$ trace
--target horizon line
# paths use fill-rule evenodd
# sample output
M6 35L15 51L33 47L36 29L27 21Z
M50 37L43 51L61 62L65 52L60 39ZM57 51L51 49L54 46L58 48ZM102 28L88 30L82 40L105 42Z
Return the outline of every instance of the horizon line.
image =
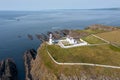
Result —
M116 10L120 9L120 7L110 7L112 8L108 7L110 8L80 8L82 9L78 8L75 8L71 9L73 8L69 9L71 8L59 9L46 9L34 10L6 10L8 9L4 10L0 10L1 11L44 11L57 10Z

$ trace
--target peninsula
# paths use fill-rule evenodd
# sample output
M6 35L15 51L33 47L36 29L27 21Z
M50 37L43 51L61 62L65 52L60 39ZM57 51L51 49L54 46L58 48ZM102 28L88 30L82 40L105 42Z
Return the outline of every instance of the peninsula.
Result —
M43 42L38 49L37 52L34 50L33 49L31 50L26 51L24 56L26 75L26 80L105 80L119 80L120 78L120 59L119 61L120 53L120 41L119 37L120 31L119 27L115 27L102 25L92 25L83 30L65 30L50 32L44 37L46 38L42 37L40 38ZM83 44L84 42L84 45L80 45ZM111 36L113 35L114 37Z

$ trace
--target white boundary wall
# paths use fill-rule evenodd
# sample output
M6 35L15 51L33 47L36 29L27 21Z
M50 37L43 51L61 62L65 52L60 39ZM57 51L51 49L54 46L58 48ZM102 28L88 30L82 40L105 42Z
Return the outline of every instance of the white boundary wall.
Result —
M65 45L61 42L63 41L67 41L65 40L59 40L58 45L62 48L70 48L74 47L83 46L90 45L85 41L81 42L81 43L68 46L63 46Z

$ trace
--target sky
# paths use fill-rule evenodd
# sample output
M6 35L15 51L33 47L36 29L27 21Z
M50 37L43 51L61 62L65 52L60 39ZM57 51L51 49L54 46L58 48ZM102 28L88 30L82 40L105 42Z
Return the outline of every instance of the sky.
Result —
M49 9L86 9L101 8L120 8L120 0L0 0L0 10L19 10L17 11L22 10L26 10L30 11L28 10L32 11L31 10L35 11Z

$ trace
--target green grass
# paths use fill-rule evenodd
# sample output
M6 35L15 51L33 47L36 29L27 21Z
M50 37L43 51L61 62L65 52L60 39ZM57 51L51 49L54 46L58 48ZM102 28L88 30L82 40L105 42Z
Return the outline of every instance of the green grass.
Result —
M102 30L95 30L87 29L83 31L90 33L91 34L101 33L105 32L107 31Z
M89 63L100 64L109 65L116 66L120 66L120 58L119 60L120 56L120 49L115 50L117 49L110 46L111 45L107 45L91 46L87 46L72 48L66 49L58 47L60 46L54 45L48 45L48 49L49 51L56 61L61 62L65 62L80 63Z
M94 75L101 76L99 75L109 76L113 76L113 79L117 77L119 77L120 73L120 69L105 68L99 67L83 66L64 66L55 64L51 59L47 53L46 48L47 44L43 43L41 47L38 50L38 54L40 58L40 63L43 63L41 64L38 63L38 66L44 66L44 68L45 68L50 72L48 73L52 73L56 75L57 76L58 76L62 73L67 76L71 76L78 75L80 78L80 73L87 73L84 75L88 76L86 75L90 76L88 75ZM109 57L103 57L106 59L110 59L108 58L112 56L113 56L113 60L111 61L115 61L114 62L119 64L120 62L118 61L117 61L119 56L119 54L120 52L112 51L110 55L110 53L108 53L109 45L107 46L106 44L106 49L104 49L106 51L103 51L103 49L102 47L98 48L100 47L95 48L97 47L91 47L91 49L89 47L87 50L86 48L82 47L81 50L80 47L78 51L78 48L71 49L71 50L69 49L67 49L67 51L60 48L60 47L53 45L47 47L51 50L50 51L52 50L53 54L52 53L52 57L54 53L54 59L55 57L57 61L60 60L70 60L74 59L73 61L77 60L79 61L82 59L78 58L79 59L75 58L81 53L85 55L81 55L82 58L83 56L82 60L87 61L91 58L92 59L95 55L93 53L89 53L91 52L93 51L94 53L98 53L96 51L102 48L101 55L99 52L96 56L101 57L103 54L103 56L105 55ZM93 49L92 51L90 50L92 49L96 48L94 52ZM84 52L80 51L84 48ZM88 53L86 54L87 53L83 53L86 51L86 52L90 52ZM84 58L88 58L89 59L84 59ZM72 49L74 51L71 51ZM110 61L109 61L109 62L113 63ZM114 57L117 56L118 56L118 57ZM97 61L99 60L98 58ZM77 51L75 50L77 49ZM102 53L103 52L105 53ZM96 59L95 60L96 62Z
M107 32L102 30L96 30L86 29L84 30L72 30L78 33L87 32L85 33L93 34Z
M81 38L90 44L97 44L106 43L104 41L97 38L91 35L90 35L86 37Z
M112 50L120 52L120 47L116 47L112 45L110 45L110 47Z
M101 33L95 34L98 36L106 40L112 42L110 43L114 43L120 45L120 29L114 31Z
M67 41L62 41L61 41L63 45L64 43L64 46L70 46L71 44Z

